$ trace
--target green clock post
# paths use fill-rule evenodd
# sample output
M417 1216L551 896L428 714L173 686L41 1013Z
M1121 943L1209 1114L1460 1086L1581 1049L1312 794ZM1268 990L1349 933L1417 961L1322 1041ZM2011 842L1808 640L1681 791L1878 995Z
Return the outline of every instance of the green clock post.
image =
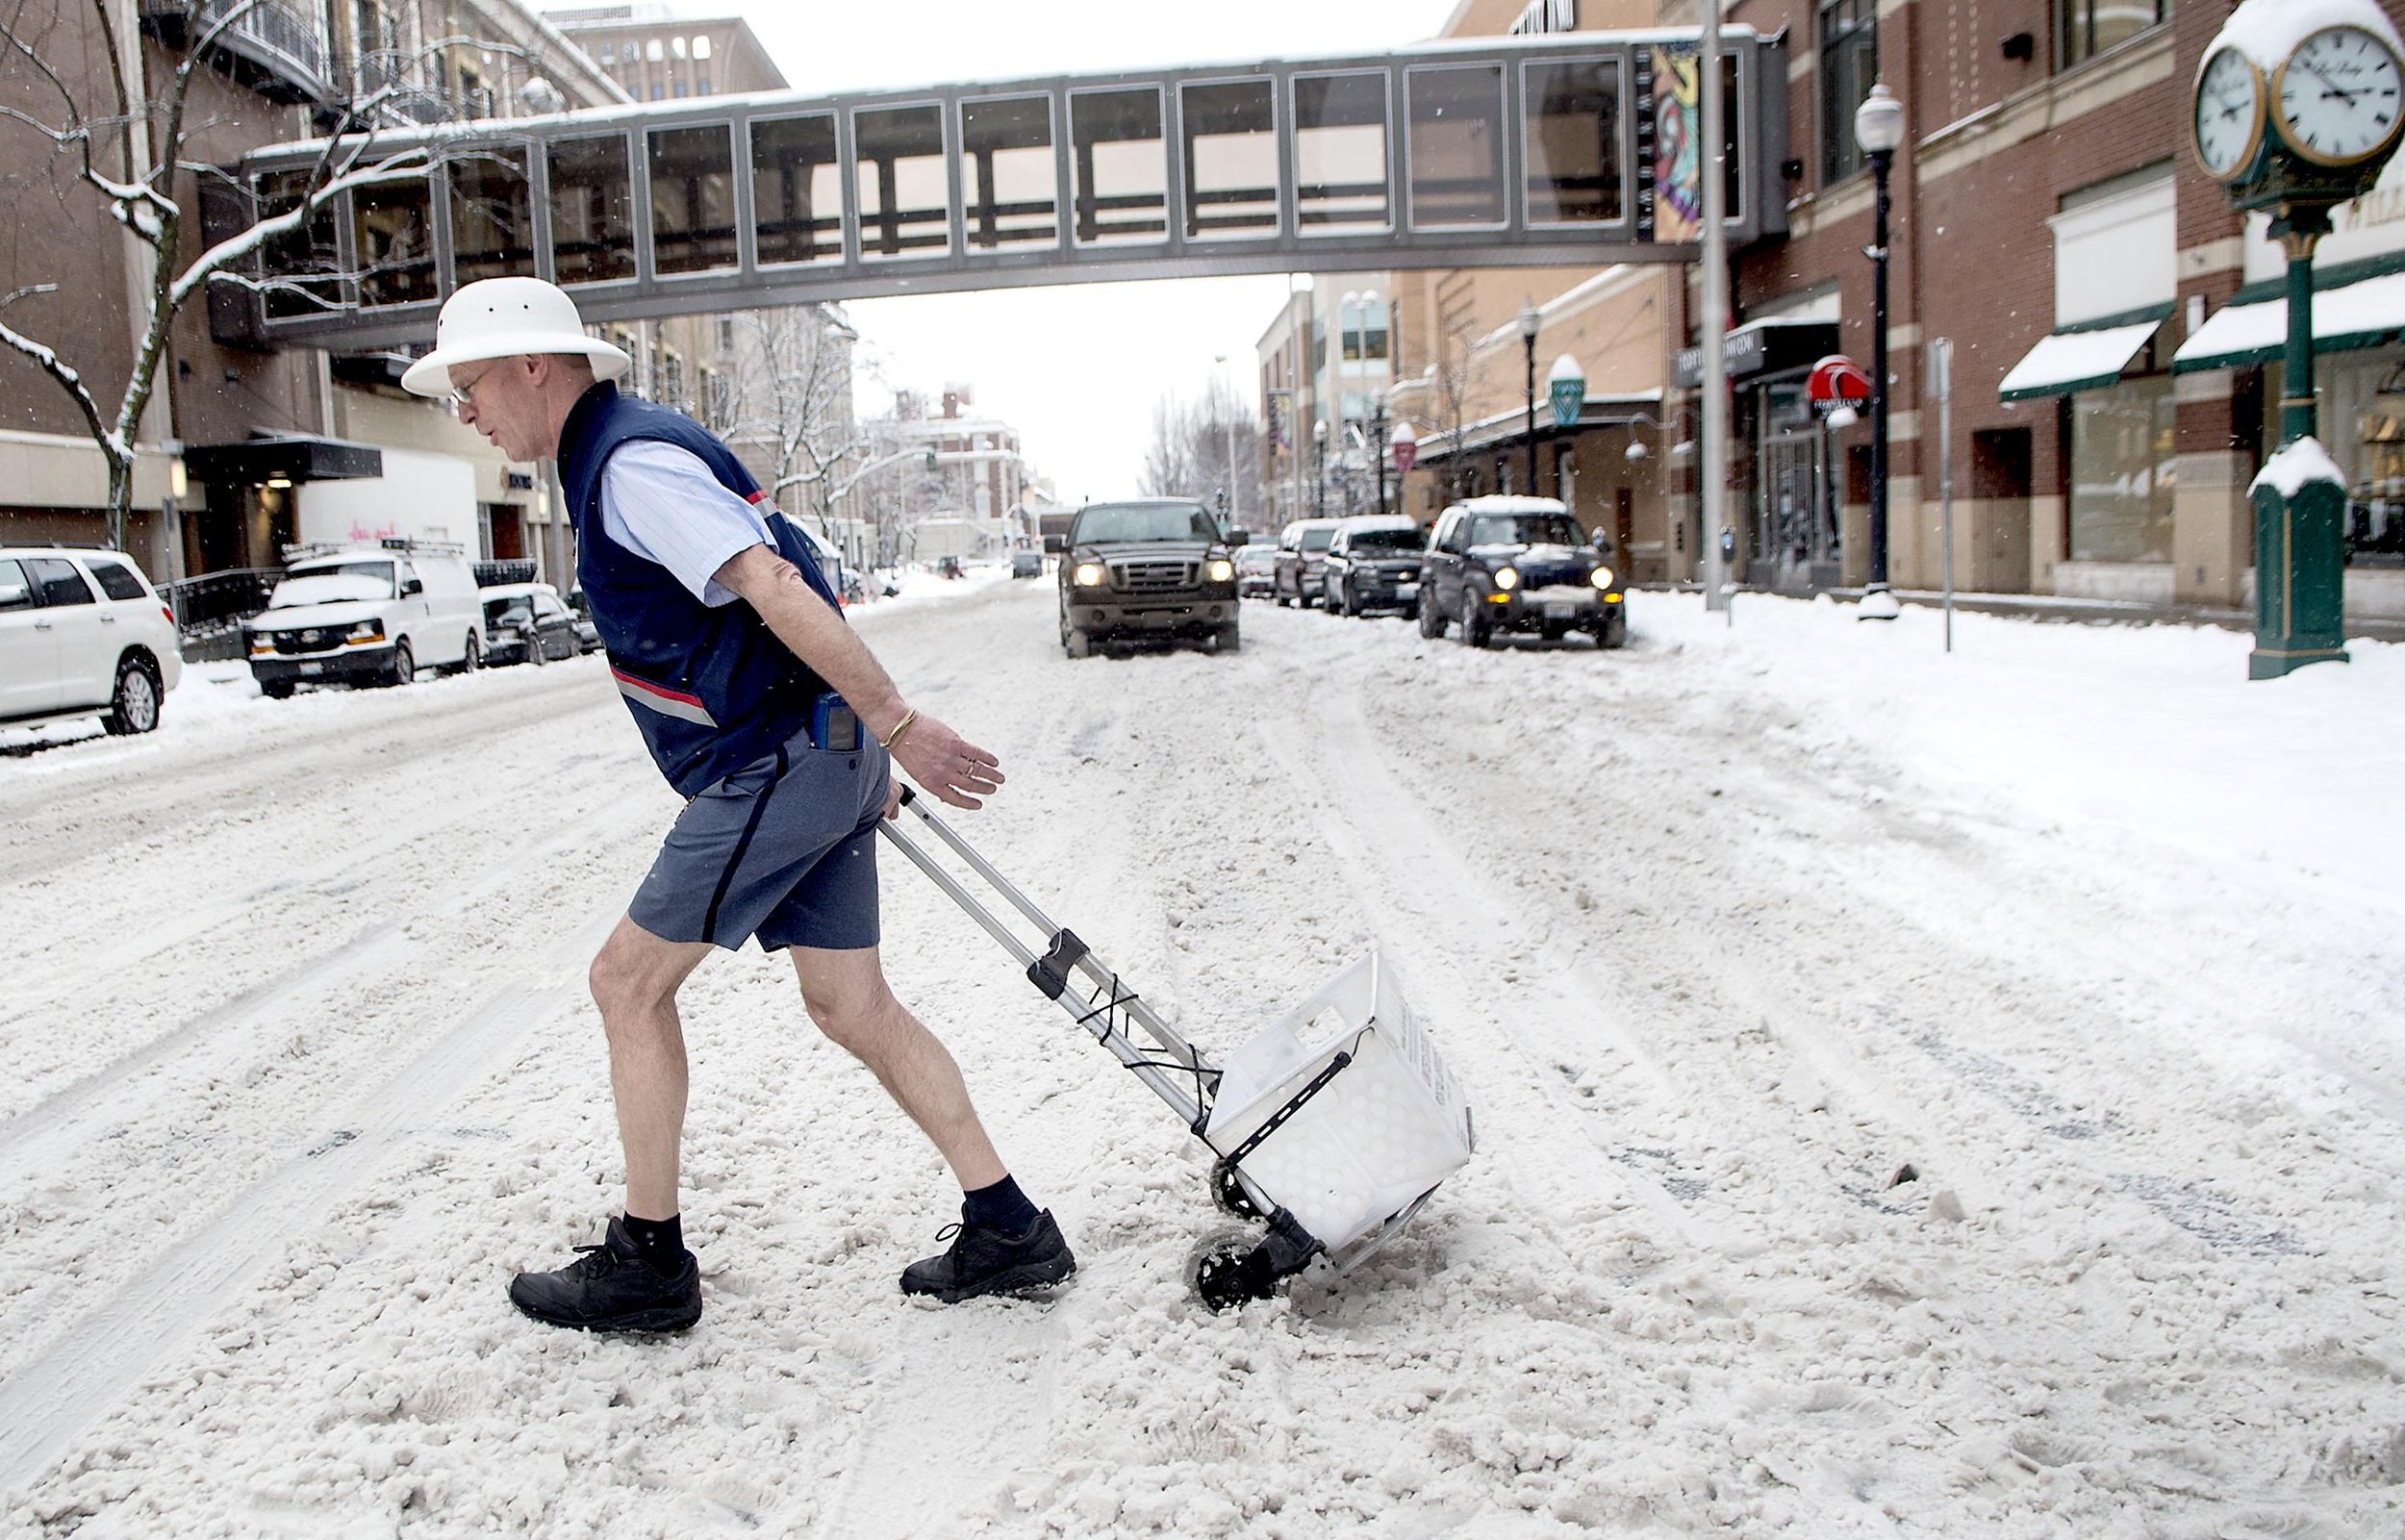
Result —
M2405 46L2374 0L2342 0L2299 8L2290 0L2243 0L2205 53L2195 81L2192 146L2204 169L2222 184L2239 209L2266 212L2288 260L2288 320L2279 447L2255 484L2257 625L2249 677L2270 679L2318 661L2342 661L2346 487L2317 441L2313 318L2315 248L2332 227L2331 211L2367 191L2396 149L2405 117Z

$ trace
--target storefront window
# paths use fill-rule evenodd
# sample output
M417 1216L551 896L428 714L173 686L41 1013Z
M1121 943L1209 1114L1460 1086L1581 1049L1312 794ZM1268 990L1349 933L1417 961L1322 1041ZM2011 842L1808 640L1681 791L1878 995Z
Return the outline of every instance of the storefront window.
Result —
M2175 406L2171 379L2166 373L2124 379L2112 387L2081 391L2070 397L2070 560L2083 562L2169 562L2172 554L2176 453Z
M2349 503L2345 530L2345 560L2350 567L2405 567L2405 355L2386 351L2326 356L2316 359L2319 436L2349 484ZM2279 443L2278 403L2284 391L2281 367L2266 367L2265 445Z

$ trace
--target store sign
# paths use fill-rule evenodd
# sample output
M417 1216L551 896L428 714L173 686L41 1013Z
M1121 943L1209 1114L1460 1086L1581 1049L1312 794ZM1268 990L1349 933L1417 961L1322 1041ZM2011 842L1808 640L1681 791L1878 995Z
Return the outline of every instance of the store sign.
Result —
M1537 35L1574 32L1578 25L1577 0L1530 0L1508 31L1513 35Z

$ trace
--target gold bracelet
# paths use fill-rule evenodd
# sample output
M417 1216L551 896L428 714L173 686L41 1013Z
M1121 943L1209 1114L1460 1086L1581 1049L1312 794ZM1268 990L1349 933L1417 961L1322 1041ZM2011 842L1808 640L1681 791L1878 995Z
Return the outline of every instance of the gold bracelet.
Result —
M890 751L918 718L918 712L914 708L907 711L901 720L887 737L880 741L880 748Z

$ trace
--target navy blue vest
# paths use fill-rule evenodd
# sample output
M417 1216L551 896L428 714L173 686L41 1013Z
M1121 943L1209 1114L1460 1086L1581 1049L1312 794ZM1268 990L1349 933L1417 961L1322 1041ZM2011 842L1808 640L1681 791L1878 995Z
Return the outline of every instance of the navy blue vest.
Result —
M814 700L826 687L744 601L705 606L672 574L610 538L601 510L602 468L613 452L634 440L669 442L694 453L724 488L753 504L767 497L735 455L712 434L677 412L627 396L602 381L579 397L563 428L557 459L578 543L577 571L618 685L659 769L679 794L690 796L804 731ZM765 521L777 550L829 605L840 610L833 588L801 532L771 508Z

